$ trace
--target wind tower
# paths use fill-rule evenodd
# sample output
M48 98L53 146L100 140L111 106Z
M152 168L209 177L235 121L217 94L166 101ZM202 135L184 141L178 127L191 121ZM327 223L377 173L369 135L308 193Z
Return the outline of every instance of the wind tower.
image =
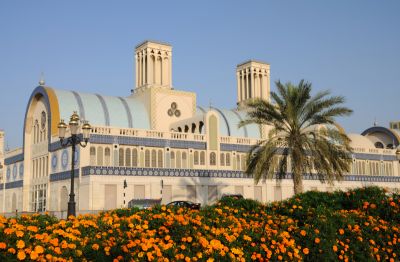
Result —
M145 41L135 47L135 76L136 76L134 93L140 90L143 91L149 88L157 87L165 89L172 89L172 47L170 44L153 41Z
M270 65L266 63L254 60L250 60L245 62L238 65L236 70L237 82L237 104L239 108L244 105L246 101L256 98L261 98L265 100L269 101L270 97Z

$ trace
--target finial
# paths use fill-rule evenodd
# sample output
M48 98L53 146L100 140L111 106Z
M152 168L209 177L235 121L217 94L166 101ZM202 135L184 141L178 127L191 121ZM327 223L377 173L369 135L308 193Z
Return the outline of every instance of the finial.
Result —
M41 75L39 83L40 86L44 86L45 85L44 74L45 73L41 72Z
M377 117L375 117L373 125L376 126L378 125L376 118Z
M209 103L209 109L211 112L212 106L212 102L210 98Z

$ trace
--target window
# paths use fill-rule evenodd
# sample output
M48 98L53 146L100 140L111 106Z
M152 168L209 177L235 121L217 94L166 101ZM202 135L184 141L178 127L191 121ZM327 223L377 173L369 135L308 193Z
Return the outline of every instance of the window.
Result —
M119 166L124 166L124 150L125 149L121 148L119 150Z
M150 150L146 149L145 152L145 167L150 167Z
M181 157L181 153L179 150L176 154L176 168L180 168L182 167L181 164L182 160Z
M91 147L90 148L90 165L92 166L96 165L96 150L94 146L93 146Z
M158 166L159 168L163 167L163 152L164 151L160 150L158 152Z
M198 151L195 151L194 154L194 165L198 165L199 163L199 155Z
M210 155L210 165L216 165L216 156L215 152L211 152Z
M128 167L132 166L131 165L131 149L127 148L125 152L125 165Z
M183 168L187 168L187 154L188 153L184 152L182 154L182 166Z
M132 150L132 166L137 167L138 165L138 152L136 148L135 148L133 149Z
M230 166L231 165L230 160L230 153L226 153L226 166Z
M241 155L237 154L236 159L237 166L237 170L240 170L240 165L241 167L240 162L240 156Z
M97 150L97 164L98 166L102 166L103 164L103 149L102 147L98 147Z
M225 155L226 154L222 153L220 155L220 164L221 166L225 166Z
M157 154L156 150L153 149L151 155L151 167L156 167L157 161Z
M110 148L105 148L105 166L109 166L110 164L110 154L111 156L110 152Z
M244 170L246 169L246 155L242 155L241 160L241 169Z
M201 134L203 130L204 123L201 121L199 123L199 133Z
M200 153L200 165L205 165L205 152L203 151L201 152Z
M175 153L173 150L170 155L171 168L175 168Z

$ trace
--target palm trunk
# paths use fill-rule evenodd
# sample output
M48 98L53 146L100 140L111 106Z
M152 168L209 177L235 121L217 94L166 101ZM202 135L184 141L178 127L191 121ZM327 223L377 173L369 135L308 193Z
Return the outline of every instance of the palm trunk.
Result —
M294 194L298 194L303 192L303 185L302 180L303 180L301 172L296 168L295 167L293 174L294 192Z

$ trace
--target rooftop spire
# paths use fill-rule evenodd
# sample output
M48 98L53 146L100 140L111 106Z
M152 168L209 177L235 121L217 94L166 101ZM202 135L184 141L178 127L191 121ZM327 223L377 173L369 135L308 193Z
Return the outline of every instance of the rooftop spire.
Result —
M41 76L39 81L39 85L42 86L44 86L45 85L44 74L45 73L41 72Z

